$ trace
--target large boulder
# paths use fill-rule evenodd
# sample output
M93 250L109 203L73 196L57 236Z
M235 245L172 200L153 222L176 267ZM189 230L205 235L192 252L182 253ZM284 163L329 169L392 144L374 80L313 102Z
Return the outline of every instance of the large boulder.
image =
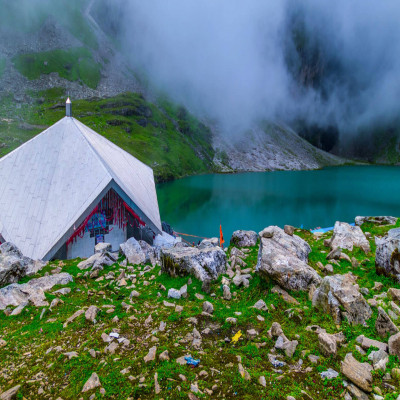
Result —
M377 332L380 337L385 338L388 334L393 335L399 332L399 330L395 324L393 322L389 316L383 309L383 308L379 306L378 309L378 316L376 320L375 327L375 328Z
M145 255L145 258L144 263L150 263L154 266L156 263L156 253L154 248L144 240L139 240L138 242L142 250Z
M43 268L47 264L42 261L36 260L36 261L24 256L18 248L13 244L9 242L6 242L0 245L0 287L12 283L18 282L18 280L25 276L29 276L33 275Z
M351 274L340 275L326 276L322 281L320 286L314 293L312 301L314 307L330 314L334 319L336 324L340 324L343 318L347 318L348 322L353 325L361 324L365 324L366 320L370 318L372 314L372 310L360 292L354 276Z
M345 249L352 251L354 246L362 249L366 253L370 252L370 244L359 226L352 226L347 223L337 221L335 224L333 234L329 244L332 249L340 248Z
M153 242L153 246L157 249L166 248L170 248L175 246L175 244L179 243L182 241L179 237L177 238L165 232L161 232L163 233L156 235L156 236Z
M400 361L400 333L396 333L398 334L392 335L389 339L388 344L389 350L389 354L397 356Z
M130 237L126 242L121 244L120 247L120 253L122 253L127 259L130 264L136 265L144 263L146 259L146 255L141 246L139 242L133 237Z
M219 239L215 237L212 238L204 239L203 239L199 245L198 247L200 248L211 247L219 246Z
M30 302L36 306L44 306L48 305L44 292L48 291L57 285L66 285L73 281L73 277L67 273L61 273L30 280L30 281L24 284L12 284L0 289L0 310L4 310L8 306L17 306L29 303Z
M360 363L353 357L352 353L348 353L345 358L341 363L341 373L345 376L352 382L356 385L363 390L367 392L372 392L372 382L373 380L372 375L372 371L373 367L367 363Z
M172 276L182 276L190 274L202 281L206 281L215 280L221 273L225 273L226 269L226 254L221 248L216 246L217 247L207 247L203 248L189 247L178 247L161 249L161 261L162 271L167 273Z
M257 233L254 231L238 230L234 232L233 233L230 242L233 245L239 247L251 247L256 245L257 241Z
M372 223L378 225L395 225L397 222L398 218L390 216L357 216L355 219L355 224L359 226L366 222Z
M260 245L256 270L262 277L276 281L283 288L289 290L308 290L313 285L319 286L321 278L315 270L307 264L309 254L311 250L310 246L302 239L295 235L291 236L282 229L277 226L270 226L259 233L260 239Z
M395 229L389 230L388 235L382 238L375 237L376 249L376 256L375 260L376 270L378 274L383 274L387 276L391 276L397 278L400 282L400 255L399 251L400 247L400 227Z

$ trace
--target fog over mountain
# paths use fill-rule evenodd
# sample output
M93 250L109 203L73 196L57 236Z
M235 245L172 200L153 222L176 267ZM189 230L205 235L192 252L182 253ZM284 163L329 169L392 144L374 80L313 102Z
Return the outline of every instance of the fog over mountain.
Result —
M350 133L375 125L385 125L397 117L400 106L400 3L396 0L379 1L375 0L364 1L342 0L331 2L315 0L253 0L248 2L235 0L145 0L128 0L118 4L123 8L120 37L134 67L141 71L153 86L161 89L199 114L216 120L230 134L238 133L261 120L274 120L292 123L301 121L307 125L314 124L321 127L335 126L342 133ZM115 10L117 3L113 1L111 7Z

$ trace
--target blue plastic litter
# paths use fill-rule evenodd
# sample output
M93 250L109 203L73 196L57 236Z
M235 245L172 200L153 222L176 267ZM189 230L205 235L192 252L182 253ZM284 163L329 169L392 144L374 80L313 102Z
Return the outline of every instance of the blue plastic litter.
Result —
M199 358L198 360L194 359L191 357L185 357L186 362L187 360L187 365L194 366L192 367L197 367L200 363L200 362Z
M317 232L321 233L325 233L333 230L335 228L333 227L329 227L327 228L323 228L311 230L312 233L317 233ZM351 226L355 226L355 223L350 223Z

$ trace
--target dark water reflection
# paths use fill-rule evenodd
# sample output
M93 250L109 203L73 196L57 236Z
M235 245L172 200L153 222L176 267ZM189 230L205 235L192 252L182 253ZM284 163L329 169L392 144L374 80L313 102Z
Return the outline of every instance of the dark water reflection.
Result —
M330 168L317 171L283 171L229 175L211 175L197 176L159 185L157 189L162 220L168 221L177 231L204 236L218 236L219 224L222 224L225 237L229 238L232 232L237 229L250 229L258 231L269 225L275 224L281 226L288 224L306 228L325 227L332 226L336 220L353 222L356 215L391 215L400 216L400 167L368 166Z

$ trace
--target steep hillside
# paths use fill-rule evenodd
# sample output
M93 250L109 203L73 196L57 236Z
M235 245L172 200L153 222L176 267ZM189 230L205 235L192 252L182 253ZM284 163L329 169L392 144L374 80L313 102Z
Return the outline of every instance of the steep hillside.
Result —
M292 170L315 169L330 165L336 165L343 164L345 160L325 152L313 146L305 140L298 136L290 127L283 125L263 123L263 125L250 130L244 135L238 138L231 138L225 134L214 133L214 147L216 150L216 163L223 168L239 171Z
M271 170L278 169L311 169L344 162L315 148L299 137L290 128L270 124L250 130L242 138L219 133L217 128L209 128L206 122L200 122L185 109L162 98L138 80L118 48L118 27L113 26L116 16L105 18L113 11L105 7L108 3L94 0L82 1L75 0L58 2L18 0L14 2L0 0L0 5L4 11L0 17L0 156L5 154L60 118L63 114L63 102L68 94L74 100L74 115L137 157L154 168L157 180L161 181L198 173ZM27 12L21 13L21 8Z
M183 109L178 112L173 105L168 109L169 113L148 102L140 94L126 93L111 98L103 99L96 98L73 101L73 115L81 121L153 168L157 181L163 181L188 175L215 171L213 162L214 152L210 144L211 140L211 134L209 130ZM17 103L19 109L15 109L15 99L10 95L0 100L0 156L3 156L60 119L65 115L65 90L60 88L54 88L46 91L33 92L22 101Z

